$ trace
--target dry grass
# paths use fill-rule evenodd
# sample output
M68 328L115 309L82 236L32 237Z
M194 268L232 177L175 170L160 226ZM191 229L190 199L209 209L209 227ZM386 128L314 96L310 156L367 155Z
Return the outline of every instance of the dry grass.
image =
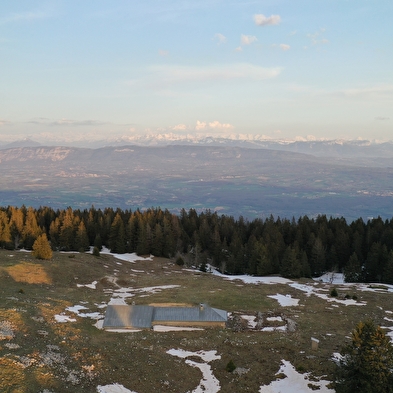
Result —
M118 382L131 390L141 393L156 391L178 392L193 391L201 378L200 371L187 365L184 360L168 355L167 350L177 348L189 351L216 350L222 359L210 362L215 376L219 379L223 392L258 392L260 385L270 383L279 368L282 359L290 360L300 372L310 371L314 376L332 375L333 365L331 357L345 342L348 335L358 321L371 317L379 324L384 324L385 310L392 310L390 293L359 292L354 288L347 291L366 302L366 306L334 306L325 300L313 296L307 297L304 293L284 285L246 285L238 281L227 281L213 275L183 270L169 260L160 258L134 263L120 261L105 255L98 258L80 253L71 259L67 254L55 253L52 261L36 261L30 254L16 253L12 257L8 251L0 250L0 322L8 322L14 332L0 341L0 392L39 392L43 391L96 392L96 386ZM207 329L202 331L157 333L152 331L144 331L137 333L117 334L95 329L93 320L80 317L64 309L70 306L83 304L89 312L103 311L97 305L109 301L111 294L121 283L124 287L139 288L176 284L178 287L159 291L154 294L136 291L130 300L138 304L194 305L202 302L218 308L253 315L259 312L269 315L281 315L296 321L297 329L294 333L243 331L236 332L229 329ZM300 299L299 307L281 307L276 300L266 297L278 293ZM242 375L227 372L225 368L231 359L237 367L250 370ZM53 315L63 313L78 320L72 323L57 323ZM318 351L311 351L311 336L320 340ZM98 281L96 290L76 285L88 284ZM41 273L33 274L33 284L27 280L26 271ZM346 296L344 290L338 288L339 296ZM107 277L116 277L115 283ZM44 276L51 278L45 282ZM19 272L13 276L10 272Z
M17 282L22 282L30 284L51 284L52 282L44 267L38 264L22 262L11 266L4 268L7 273Z

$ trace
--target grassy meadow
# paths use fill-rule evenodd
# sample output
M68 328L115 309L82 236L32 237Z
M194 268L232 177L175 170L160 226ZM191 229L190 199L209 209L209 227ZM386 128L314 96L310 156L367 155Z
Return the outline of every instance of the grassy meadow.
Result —
M14 393L35 392L97 392L97 386L118 383L137 393L149 393L153 391L182 392L192 391L201 380L201 371L166 353L172 348L190 351L216 350L221 359L210 362L214 376L219 380L222 392L258 392L261 385L268 384L274 379L283 359L291 362L299 372L310 372L312 376L331 380L334 366L331 358L347 341L351 331L359 321L371 317L377 324L386 325L386 311L393 311L392 294L383 289L376 291L364 291L358 286L336 286L341 300L345 295L354 296L366 305L346 305L307 294L286 284L246 284L239 280L227 280L215 275L178 267L170 259L157 258L132 263L104 255L54 253L51 261L36 260L28 252L0 250L0 391ZM240 315L280 316L296 321L296 330L292 332L273 331L269 332L248 328L243 323L242 328L213 329L173 332L157 332L150 330L126 333L107 332L94 326L96 320L78 315L65 308L83 304L86 313L105 312L104 306L121 287L130 288L134 296L127 299L128 303L142 304L163 303L207 304ZM268 295L289 295L300 300L298 306L284 307ZM310 284L329 295L332 285L301 280L302 284ZM226 366L230 360L246 372L238 374L226 371ZM153 291L139 289L173 284L174 287ZM63 315L76 320L62 323L56 320L56 315ZM319 340L319 350L311 350L311 336ZM96 289L78 285L89 284L97 280Z

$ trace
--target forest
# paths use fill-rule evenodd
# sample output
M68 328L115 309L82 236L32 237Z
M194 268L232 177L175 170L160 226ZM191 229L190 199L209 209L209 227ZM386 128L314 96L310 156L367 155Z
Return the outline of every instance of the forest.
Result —
M80 210L71 208L55 210L49 207L32 208L8 206L0 208L0 247L12 250L22 248L30 250L38 237L45 234L53 251L88 251L91 246L100 251L104 245L115 253L135 252L139 255L151 255L172 258L179 264L193 265L204 271L208 264L227 274L247 274L260 276L278 274L288 278L317 277L327 272L343 272L346 282L371 282L393 284L393 219L384 220L379 217L366 221L361 218L349 223L343 218L329 218L324 215L313 218L304 217L288 219L270 217L266 219L256 219L249 221L243 217L235 218L207 210L202 212L182 209L179 215L157 208L136 211L109 208L97 209L93 206L89 209Z

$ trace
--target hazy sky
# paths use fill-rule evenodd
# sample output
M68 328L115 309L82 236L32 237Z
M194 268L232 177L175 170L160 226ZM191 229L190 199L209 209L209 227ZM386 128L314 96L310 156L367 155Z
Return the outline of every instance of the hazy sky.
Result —
M276 0L258 1L236 0L16 0L0 0L0 140L12 140L27 136L38 140L99 138L151 133L259 134L274 138L291 138L312 135L318 138L357 138L393 140L393 0Z

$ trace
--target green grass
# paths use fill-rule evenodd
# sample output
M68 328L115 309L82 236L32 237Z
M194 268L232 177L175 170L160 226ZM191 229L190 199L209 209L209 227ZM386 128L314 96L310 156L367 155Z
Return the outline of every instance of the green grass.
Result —
M169 355L165 352L173 347L190 351L215 350L222 358L210 363L223 392L258 392L260 386L274 380L282 359L291 361L297 370L331 378L333 369L332 354L342 347L351 331L359 321L371 316L377 324L384 324L385 310L392 310L391 303L392 295L386 292L362 292L353 287L345 290L366 302L367 306L347 306L339 304L334 308L331 303L312 295L308 298L304 293L285 285L245 284L239 281L228 281L210 274L183 270L172 261L160 258L135 263L123 262L106 255L98 258L87 254L77 254L73 259L67 254L55 253L52 261L38 261L27 253L0 250L0 324L5 321L12 324L14 336L0 340L0 391L13 393L40 392L44 390L76 392L95 392L98 385L118 383L139 393L158 391L179 392L192 391L198 384L201 377L200 371L185 364L184 360ZM214 307L253 315L257 312L283 315L296 321L298 329L293 333L244 331L236 332L226 329L208 329L201 331L160 333L151 331L123 334L110 333L95 328L93 320L76 316L69 312L65 314L77 318L76 322L56 323L53 315L63 313L68 306L84 304L89 312L102 311L96 306L103 302L108 302L111 296L106 290L116 288L106 277L116 275L121 286L139 288L151 286L174 285L178 287L151 294L141 292L128 300L139 304L170 302L196 304L204 302ZM287 294L300 299L298 307L282 307L267 295ZM231 359L239 367L249 369L248 373L240 376L226 371L226 366ZM88 284L98 280L97 289L78 288L76 284ZM320 340L318 351L311 351L311 336Z

